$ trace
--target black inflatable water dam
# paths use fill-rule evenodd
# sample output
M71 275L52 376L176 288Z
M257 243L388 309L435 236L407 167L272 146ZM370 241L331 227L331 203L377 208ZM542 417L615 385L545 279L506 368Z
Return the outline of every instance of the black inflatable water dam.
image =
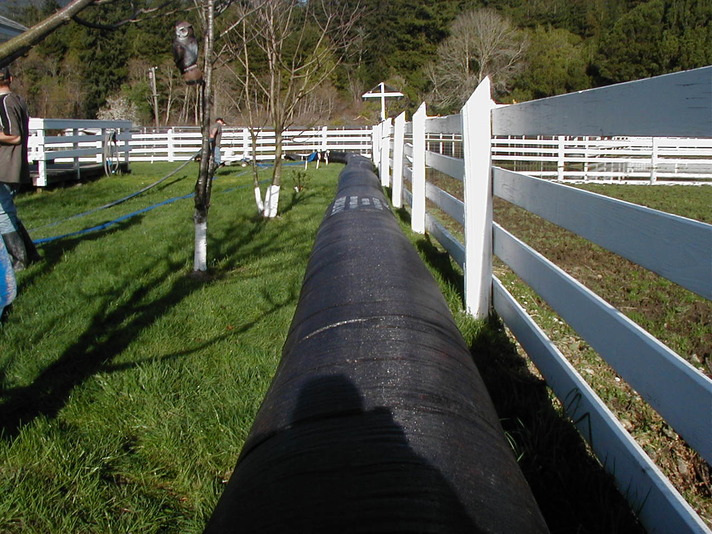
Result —
M512 534L547 532L547 528L506 440L487 392L437 284L401 230L386 201L369 160L353 155L340 175L338 192L320 227L305 276L301 294L279 366L230 479L206 529L206 533L463 533L498 532Z

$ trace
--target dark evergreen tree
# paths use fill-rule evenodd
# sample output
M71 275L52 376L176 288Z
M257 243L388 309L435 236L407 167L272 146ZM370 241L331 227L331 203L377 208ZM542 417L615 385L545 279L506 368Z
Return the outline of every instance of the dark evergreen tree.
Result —
M458 12L458 3L446 0L438 0L431 2L415 2L408 0L367 0L366 5L366 13L363 24L366 29L365 57L367 66L365 83L369 88L396 75L403 77L411 90L422 93L426 88L427 80L423 74L422 67L434 57L437 46L448 34L449 26Z
M587 65L585 46L582 38L565 29L538 27L528 35L530 44L525 60L527 64L526 70L515 82L512 97L518 101L528 100L561 94L583 89L589 87L590 81L586 73Z

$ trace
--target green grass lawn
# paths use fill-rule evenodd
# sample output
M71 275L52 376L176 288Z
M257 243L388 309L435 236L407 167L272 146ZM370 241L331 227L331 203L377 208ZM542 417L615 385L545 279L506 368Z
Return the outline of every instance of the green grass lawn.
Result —
M191 198L198 167L192 163L160 185L121 204L77 218L66 219L137 191L175 169L178 164L133 164L131 175L106 178L76 186L20 195L16 203L34 239L70 234L175 199L99 231L51 241L42 247L43 261L18 275L19 295L0 327L0 533L201 533L231 472L277 364L296 305L314 236L328 204L333 200L340 164L300 173L302 167L286 167L279 219L264 222L256 213L250 175L241 168L221 168L214 183L209 222L209 277L191 277L193 250L193 206ZM407 213L401 212L403 227L440 284L493 397L504 428L552 532L636 532L635 518L565 416L551 400L543 381L532 373L499 322L476 322L461 311L462 274L428 238L407 231ZM299 194L292 193L293 180L306 181L308 187Z
M314 235L334 191L340 164L316 170L307 190L293 196L287 167L280 218L266 222L257 217L250 177L243 169L221 169L214 184L209 223L210 280L191 278L193 247L192 199L179 200L131 218L104 230L51 242L41 248L44 261L18 274L19 295L0 327L0 429L0 532L70 533L75 532L200 532L234 463L275 368L293 314ZM197 163L146 193L117 206L52 226L45 225L118 199L153 182L175 168L175 164L133 164L131 175L108 178L77 186L21 195L16 204L34 239L70 233L193 192Z

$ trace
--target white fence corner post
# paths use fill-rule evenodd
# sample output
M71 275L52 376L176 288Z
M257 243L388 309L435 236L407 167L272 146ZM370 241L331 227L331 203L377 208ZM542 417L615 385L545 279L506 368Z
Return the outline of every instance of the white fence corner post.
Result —
M100 139L95 142L96 151L95 162L103 165L104 161L103 160L103 145L106 140L106 135L107 129L103 127L100 130Z
M425 216L426 200L425 173L426 121L427 117L426 112L426 104L422 103L421 105L413 116L412 125L413 133L412 186L412 202L411 225L412 230L417 233L425 234Z
M492 198L491 147L491 111L492 107L490 81L488 77L480 83L462 110L463 130L463 145L465 165L464 195L465 207L465 275L464 282L466 311L477 318L486 318L490 312L492 293Z
M391 140L392 122L390 118L384 120L381 124L380 155L380 171L381 187L387 187L390 185L390 150Z
M403 111L395 120L393 142L393 150L392 203L394 207L398 209L402 207L403 162L404 152L404 140L406 117Z

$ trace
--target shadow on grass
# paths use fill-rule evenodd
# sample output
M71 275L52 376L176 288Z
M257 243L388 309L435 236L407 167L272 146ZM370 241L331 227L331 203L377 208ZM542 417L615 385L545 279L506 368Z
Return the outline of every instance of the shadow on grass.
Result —
M470 343L470 351L490 394L504 430L513 448L518 461L552 533L644 533L635 516L609 476L589 451L585 442L569 419L555 408L547 390L545 381L532 373L498 317L492 315L481 327ZM450 284L463 294L463 276L454 267L449 255L435 247L428 237L416 241L416 246L427 264L433 268Z
M461 303L464 303L464 277L462 273L456 269L454 263L447 252L439 249L434 245L429 236L425 236L417 241L415 245L421 256L425 258L428 265L440 274L446 282L452 286L458 294Z
M96 297L103 299L103 307L90 319L90 323L74 343L36 377L30 385L0 391L5 401L0 407L0 437L10 441L19 434L23 427L39 417L54 418L68 402L73 390L98 373L120 371L144 364L146 360L117 365L111 362L134 342L142 331L154 324L194 292L225 273L205 277L177 276L157 299L149 296L169 277L180 273L186 263L160 259L144 269L151 277L127 296L125 287ZM231 234L241 236L223 245L221 252L232 257L236 263L247 256L248 260L258 254L268 255L295 248L291 239L256 239L264 228L264 223L256 223L246 232ZM31 284L34 279L50 273L67 253L83 242L100 239L108 234L124 230L140 221L138 217L122 225L103 232L60 241L47 246L44 255L44 263L35 267L22 284ZM263 318L297 301L298 294L295 290L277 301L265 292L262 296L269 306L259 318L229 332L231 336L247 331ZM226 334L204 342L201 346L150 359L154 361L172 359L189 355L223 339ZM259 272L261 277L279 273L282 267L278 262Z
M94 315L88 328L57 360L42 371L30 385L3 391L6 401L0 408L0 420L2 435L6 440L16 436L24 426L41 416L54 418L65 405L74 389L98 372L107 371L112 360L130 345L142 330L157 320L169 309L181 301L200 285L187 278L179 278L163 297L146 304L144 300L153 289L153 284L147 284L136 290L119 306L113 307L111 302L120 297L121 290L104 296L105 305L103 310ZM162 273L154 278L156 283L163 277ZM103 311L113 308L110 312Z
M283 205L280 209L281 215L283 216L293 209L299 204L311 197L315 194L304 190L298 192L293 190L292 191L289 202Z

